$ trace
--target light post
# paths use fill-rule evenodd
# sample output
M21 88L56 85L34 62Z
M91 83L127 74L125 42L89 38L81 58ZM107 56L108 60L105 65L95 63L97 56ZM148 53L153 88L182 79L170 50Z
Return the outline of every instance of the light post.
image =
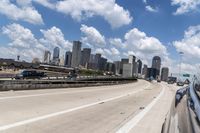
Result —
M184 53L183 52L179 52L180 58L179 71L179 80L180 82L181 74L181 69L182 57Z

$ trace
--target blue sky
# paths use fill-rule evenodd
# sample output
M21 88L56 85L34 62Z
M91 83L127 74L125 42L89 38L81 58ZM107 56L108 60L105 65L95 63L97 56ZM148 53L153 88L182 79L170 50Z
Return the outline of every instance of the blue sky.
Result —
M0 57L5 58L16 58L16 55L20 55L22 59L30 61L35 57L42 59L44 50L52 50L55 46L59 46L62 50L63 54L66 50L71 50L72 42L74 40L81 40L83 43L83 47L91 47L93 52L100 53L111 61L118 60L123 57L126 57L130 54L134 54L144 62L150 66L152 57L158 55L162 57L162 66L169 66L171 71L172 72L176 72L179 65L179 58L178 51L184 52L182 66L183 71L188 72L194 71L199 68L200 50L200 0L193 0L189 1L181 0L68 0L64 1L48 0L1 0L0 9L0 48L1 50Z

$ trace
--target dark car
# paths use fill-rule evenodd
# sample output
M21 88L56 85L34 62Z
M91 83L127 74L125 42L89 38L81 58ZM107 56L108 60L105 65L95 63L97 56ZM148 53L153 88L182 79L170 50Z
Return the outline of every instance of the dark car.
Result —
M182 81L178 81L177 84L177 86L184 86L184 82Z
M38 79L42 78L46 76L44 73L45 72L38 72L34 70L24 70L20 73L18 74L13 78L18 79Z
M175 97L172 103L171 108L169 112L166 117L165 121L162 128L162 133L200 133L200 80L197 78L195 78L193 82L187 87L177 90Z

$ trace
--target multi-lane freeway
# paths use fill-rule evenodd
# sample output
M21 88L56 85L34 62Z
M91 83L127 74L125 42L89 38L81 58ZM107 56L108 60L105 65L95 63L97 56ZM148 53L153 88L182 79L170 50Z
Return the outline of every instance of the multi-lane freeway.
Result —
M0 92L0 133L129 133L158 133L161 131L161 127L165 117L169 109L177 87L173 85L169 85L165 83L152 83L142 80L137 81L139 82L126 84L109 86L75 88L59 89L32 90L24 91L16 91Z

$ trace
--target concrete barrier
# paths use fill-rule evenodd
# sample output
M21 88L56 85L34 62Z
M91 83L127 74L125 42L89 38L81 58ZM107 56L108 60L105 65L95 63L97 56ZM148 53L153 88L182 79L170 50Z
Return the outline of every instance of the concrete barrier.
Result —
M92 81L74 81L58 80L52 81L54 80L22 80L4 81L0 81L0 91L18 90L29 90L40 89L63 88L70 88L95 86L101 86L110 85L123 84L132 82L136 82L138 80L136 79L120 79L116 80L110 80L104 81L106 80Z

